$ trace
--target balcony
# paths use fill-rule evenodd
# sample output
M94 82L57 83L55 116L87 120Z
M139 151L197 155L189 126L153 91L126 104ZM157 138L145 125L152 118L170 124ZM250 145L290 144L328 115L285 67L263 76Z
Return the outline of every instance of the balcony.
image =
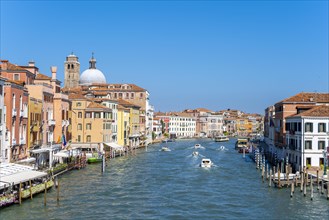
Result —
M20 145L25 145L26 144L26 140L24 138L20 138Z
M16 117L17 116L17 112L16 109L12 109L12 117Z
M49 119L48 122L48 126L55 126L56 124L55 120L53 119Z
M24 109L23 111L23 108L20 112L20 117L27 118L28 117L27 110L28 109Z

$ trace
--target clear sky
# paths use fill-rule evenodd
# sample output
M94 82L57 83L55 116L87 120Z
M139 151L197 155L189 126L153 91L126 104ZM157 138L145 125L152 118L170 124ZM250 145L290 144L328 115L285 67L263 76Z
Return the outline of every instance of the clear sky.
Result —
M105 75L108 83L134 83L148 90L151 94L150 101L157 111L179 111L184 109L204 107L214 111L229 108L252 113L264 113L265 108L277 102L300 92L329 92L328 61L328 1L122 1L1 1L1 33L0 44L1 59L7 59L11 62L20 65L27 65L28 61L34 60L39 68L40 72L50 76L50 66L58 66L58 77L63 82L65 57L72 52L79 57L81 72L88 68L91 53L94 52L98 67Z

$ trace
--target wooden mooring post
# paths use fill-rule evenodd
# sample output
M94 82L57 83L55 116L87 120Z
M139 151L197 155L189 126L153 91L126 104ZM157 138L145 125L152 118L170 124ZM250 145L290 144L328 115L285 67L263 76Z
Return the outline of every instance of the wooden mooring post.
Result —
M291 183L291 192L290 196L292 199L294 192L294 188L295 182L294 184L295 180L295 176Z
M281 183L280 185L281 177L280 168L279 170L278 168L278 187L281 188Z
M303 192L304 178L304 173L302 173L301 176L300 191L301 192Z
M270 171L269 176L269 181L268 186L271 187L272 177L272 171L270 168L270 170L269 173Z
M47 194L47 181L45 181L44 186L45 186L44 195L44 206L46 206Z
M310 184L311 190L311 199L312 201L314 196L313 192L314 194L313 189L313 177L311 174L311 183L310 181L311 186Z
M19 203L21 206L22 198L22 194L21 190L22 186L22 184L20 181L18 193L19 193Z
M30 195L30 199L32 200L33 199L32 188L32 182L30 179L29 181L30 189L29 187Z
M327 183L327 200L329 200L329 180Z
M318 192L320 188L319 181L319 170L317 168L317 188Z
M57 202L59 202L59 197L60 193L59 189L60 191L60 187L58 178L57 176L55 182L55 186L57 189Z

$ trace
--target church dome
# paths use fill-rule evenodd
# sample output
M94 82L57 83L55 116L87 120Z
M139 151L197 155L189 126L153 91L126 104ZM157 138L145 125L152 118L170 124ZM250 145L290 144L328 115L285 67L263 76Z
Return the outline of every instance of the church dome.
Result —
M101 71L96 68L96 58L95 60L93 56L92 57L89 62L90 63L90 67L81 74L79 83L83 85L97 83L106 83L106 79L104 75Z

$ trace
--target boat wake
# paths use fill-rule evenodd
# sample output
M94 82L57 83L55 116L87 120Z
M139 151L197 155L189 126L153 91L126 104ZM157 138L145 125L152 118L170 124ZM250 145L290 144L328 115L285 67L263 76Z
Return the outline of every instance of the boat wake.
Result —
M216 150L221 151L227 151L230 150L225 147L225 146L221 146Z

